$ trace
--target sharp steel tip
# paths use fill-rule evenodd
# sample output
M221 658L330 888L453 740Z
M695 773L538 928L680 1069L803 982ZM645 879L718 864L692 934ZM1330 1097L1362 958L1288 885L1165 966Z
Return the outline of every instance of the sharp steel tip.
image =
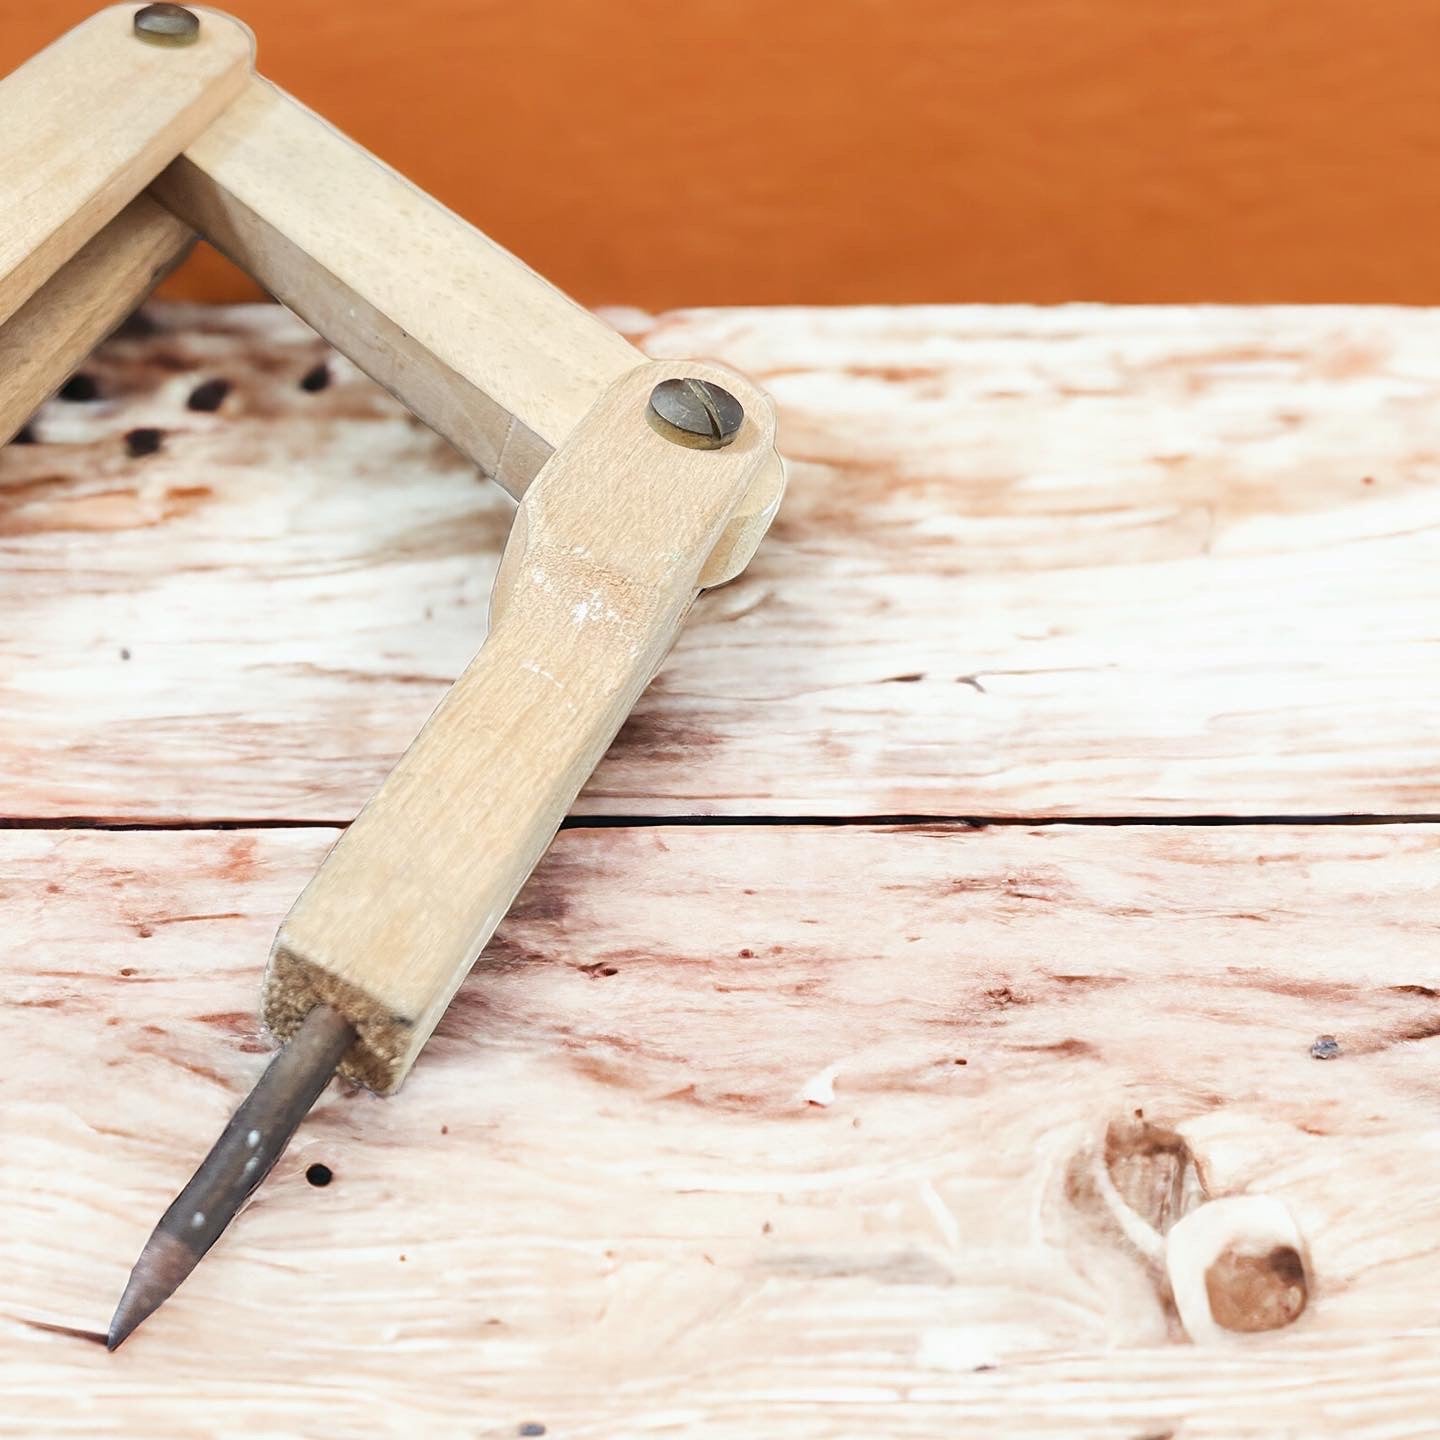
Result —
M169 1298L196 1265L200 1257L173 1236L158 1232L151 1236L135 1265L117 1306L106 1336L106 1349L113 1352L147 1318Z
M134 1265L105 1338L111 1352L172 1295L227 1226L285 1148L295 1130L329 1080L357 1033L349 1020L325 1004L317 1004L274 1057L186 1187L163 1215Z

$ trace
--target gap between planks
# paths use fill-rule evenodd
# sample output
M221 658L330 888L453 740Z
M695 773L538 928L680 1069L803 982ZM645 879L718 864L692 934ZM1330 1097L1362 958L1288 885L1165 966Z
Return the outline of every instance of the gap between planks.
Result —
M1440 823L1440 814L1422 813L1295 814L1244 816L1239 815L1026 817L908 813L841 816L792 814L704 816L593 815L567 816L560 830L785 826L829 828L860 827L923 827L932 829L1047 828L1072 827L1112 828L1135 827L1149 828L1420 825ZM202 832L219 831L313 829L345 830L349 821L325 819L234 818L131 820L92 816L0 817L0 831Z

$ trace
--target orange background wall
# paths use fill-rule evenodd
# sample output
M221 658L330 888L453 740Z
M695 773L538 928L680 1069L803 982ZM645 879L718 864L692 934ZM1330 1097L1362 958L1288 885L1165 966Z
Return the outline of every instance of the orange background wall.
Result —
M1426 0L670 0L234 0L235 11L257 31L261 69L588 303L676 304L957 300L1440 300L1440 4ZM95 7L86 0L0 0L0 70L7 70ZM222 299L244 292L244 281L212 256L180 276L182 290Z

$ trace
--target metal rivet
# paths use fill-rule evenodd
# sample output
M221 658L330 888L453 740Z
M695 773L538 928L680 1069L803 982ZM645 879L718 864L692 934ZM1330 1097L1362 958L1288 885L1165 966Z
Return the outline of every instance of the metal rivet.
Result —
M198 38L200 19L195 13L178 4L168 3L149 4L135 13L134 20L134 32L138 38L154 44L180 46L191 44Z
M652 427L667 440L693 448L718 449L732 443L744 420L743 407L733 395L711 382L690 378L677 378L660 382L651 393L647 415Z

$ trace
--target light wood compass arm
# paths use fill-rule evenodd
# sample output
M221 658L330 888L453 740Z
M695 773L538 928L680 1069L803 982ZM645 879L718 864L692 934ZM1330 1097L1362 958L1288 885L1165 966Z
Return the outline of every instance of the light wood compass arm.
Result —
M699 588L701 572L734 507L773 456L774 415L766 398L738 376L711 365L688 368L741 398L747 418L733 445L721 450L690 450L661 437L645 420L651 387L673 372L669 365L649 364L632 371L609 388L542 470L522 500L497 580L497 617L484 647L311 882L281 927L266 984L266 1017L273 1031L288 1035L319 1000L355 1022L361 1038L342 1069L382 1092L398 1086L475 958L548 845L570 805L666 654Z

